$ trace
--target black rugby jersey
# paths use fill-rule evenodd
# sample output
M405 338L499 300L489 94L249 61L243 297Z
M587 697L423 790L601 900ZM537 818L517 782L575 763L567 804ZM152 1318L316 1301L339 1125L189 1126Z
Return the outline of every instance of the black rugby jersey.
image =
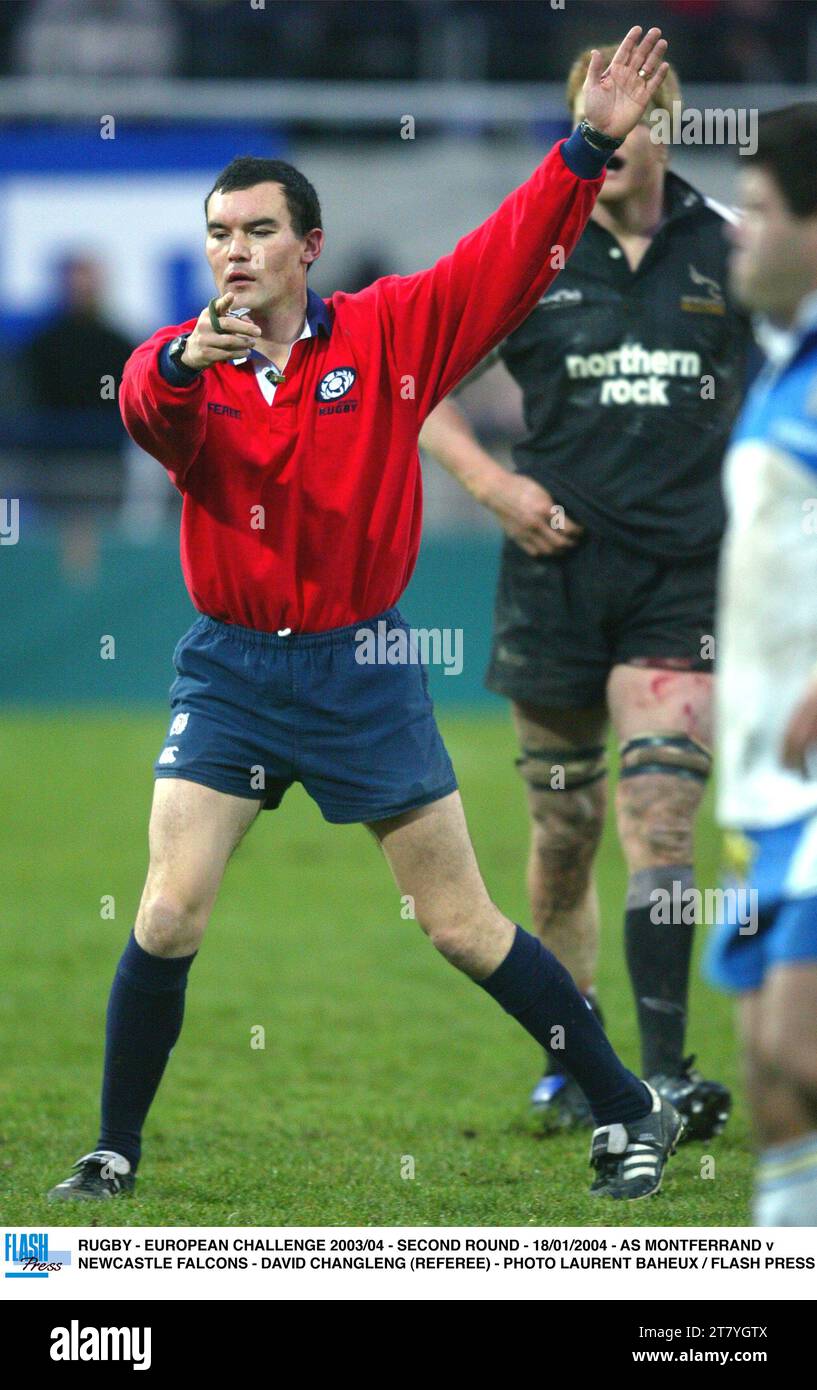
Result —
M666 174L665 219L634 272L614 236L591 219L565 267L526 320L481 365L502 359L522 390L526 435L512 449L515 470L538 480L577 522L652 556L680 561L716 551L724 525L721 465L732 423L742 398L752 337L749 320L730 298L726 284L728 245L724 231L728 209L719 210L676 174Z

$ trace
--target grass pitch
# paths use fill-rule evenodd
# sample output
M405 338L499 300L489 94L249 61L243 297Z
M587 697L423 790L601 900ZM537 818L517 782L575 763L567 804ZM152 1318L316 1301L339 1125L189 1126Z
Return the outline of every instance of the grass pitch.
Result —
M43 1195L96 1140L105 1007L112 974L133 920L147 864L146 833L154 758L165 728L165 711L151 713L6 714L1 741L7 820L0 853L4 928L0 950L3 1056L0 1192L7 1226L104 1225L746 1225L751 1164L730 1004L694 977L688 1047L697 1052L701 1069L737 1089L737 1106L724 1137L709 1145L687 1144L670 1163L661 1196L638 1204L613 1204L588 1197L588 1132L540 1139L529 1123L526 1101L539 1067L539 1050L513 1020L434 952L414 922L404 920L388 868L363 828L328 826L300 788L290 790L279 812L262 814L233 859L189 984L185 1027L148 1120L136 1199L97 1207L47 1204ZM513 736L505 715L445 715L439 720L458 774L472 835L489 890L506 913L528 926L523 876L527 836L523 787L513 767ZM613 1041L628 1064L638 1067L635 1023L621 944L625 868L609 825L598 865L604 927L599 991ZM717 883L717 837L707 808L699 832L700 886ZM116 918L103 918L103 899L113 896ZM265 1048L250 1046L259 1024L265 1031Z

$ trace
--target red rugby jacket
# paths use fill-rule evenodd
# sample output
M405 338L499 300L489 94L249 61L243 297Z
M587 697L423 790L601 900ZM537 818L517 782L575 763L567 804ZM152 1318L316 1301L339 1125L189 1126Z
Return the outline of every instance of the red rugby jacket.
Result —
M569 256L585 225L603 181L604 160L576 133L553 147L528 180L508 195L496 211L431 268L406 276L386 276L357 294L336 293L324 302L310 290L307 309L315 336L294 343L284 376L271 405L262 396L251 364L215 364L187 385L172 385L159 373L159 351L170 339L193 328L196 320L161 328L132 354L124 370L119 396L122 417L132 438L163 465L182 494L181 555L184 578L195 608L219 620L261 630L319 631L372 618L397 603L412 574L420 543L422 495L417 439L424 418L480 360L529 314L559 271L558 246Z

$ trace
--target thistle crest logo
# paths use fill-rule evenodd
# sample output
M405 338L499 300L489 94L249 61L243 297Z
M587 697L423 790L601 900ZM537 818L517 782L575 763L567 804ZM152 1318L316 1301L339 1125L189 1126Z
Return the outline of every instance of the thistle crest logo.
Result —
M332 402L336 401L348 393L357 378L357 371L351 367L340 367L332 370L324 375L318 385L316 393L316 399L325 402Z

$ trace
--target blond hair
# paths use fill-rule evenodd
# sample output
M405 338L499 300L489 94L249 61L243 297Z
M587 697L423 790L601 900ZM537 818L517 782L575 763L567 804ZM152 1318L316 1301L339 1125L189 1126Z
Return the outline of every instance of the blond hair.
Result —
M566 83L565 95L569 111L572 115L576 100L583 87L587 74L593 50L589 47L580 53L571 66ZM671 114L673 101L681 101L681 90L678 76L671 64L663 81L654 94L645 114L649 115L654 110L663 110ZM618 49L618 44L602 45L598 50L607 66L610 62Z

